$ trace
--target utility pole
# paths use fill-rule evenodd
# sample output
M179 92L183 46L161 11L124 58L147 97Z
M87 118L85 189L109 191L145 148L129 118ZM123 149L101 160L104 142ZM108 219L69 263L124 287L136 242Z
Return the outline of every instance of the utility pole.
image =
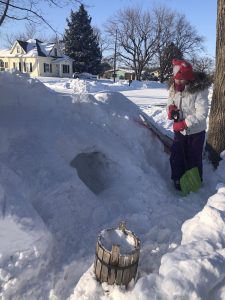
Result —
M113 78L115 84L116 72L116 63L117 49L117 28L116 31L115 43L114 58L114 67Z

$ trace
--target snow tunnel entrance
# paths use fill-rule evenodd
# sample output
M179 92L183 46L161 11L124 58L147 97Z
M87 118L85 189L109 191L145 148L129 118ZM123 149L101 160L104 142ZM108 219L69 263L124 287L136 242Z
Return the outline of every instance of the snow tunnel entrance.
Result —
M96 194L100 194L104 190L109 187L112 180L113 174L114 163L106 157L103 153L99 152L92 152L90 153L80 153L71 161L70 165L76 169L79 177L90 190Z

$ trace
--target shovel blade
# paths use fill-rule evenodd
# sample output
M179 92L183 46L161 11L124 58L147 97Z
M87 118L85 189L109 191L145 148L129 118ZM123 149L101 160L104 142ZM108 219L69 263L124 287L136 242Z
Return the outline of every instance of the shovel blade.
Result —
M180 180L181 191L183 196L185 196L189 194L191 192L196 192L201 186L201 179L199 173L199 171L197 167L195 167L191 169L186 171L183 175Z

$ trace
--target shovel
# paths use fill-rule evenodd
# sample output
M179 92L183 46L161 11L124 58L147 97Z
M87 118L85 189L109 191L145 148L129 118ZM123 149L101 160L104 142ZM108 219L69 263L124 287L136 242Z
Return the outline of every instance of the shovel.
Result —
M201 186L201 179L199 173L199 171L197 167L195 167L191 169L186 171L182 176L180 179L180 181L181 191L183 196L187 196L190 192L196 192Z

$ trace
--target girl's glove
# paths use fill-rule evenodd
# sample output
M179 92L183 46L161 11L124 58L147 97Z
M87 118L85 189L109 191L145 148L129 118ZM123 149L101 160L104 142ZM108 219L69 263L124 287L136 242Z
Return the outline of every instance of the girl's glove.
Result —
M169 105L168 110L168 119L171 120L172 120L172 111L177 110L177 106L173 104L174 105Z
M185 120L181 120L183 121L175 122L173 124L173 129L175 132L179 132L182 131L187 128L187 126Z

